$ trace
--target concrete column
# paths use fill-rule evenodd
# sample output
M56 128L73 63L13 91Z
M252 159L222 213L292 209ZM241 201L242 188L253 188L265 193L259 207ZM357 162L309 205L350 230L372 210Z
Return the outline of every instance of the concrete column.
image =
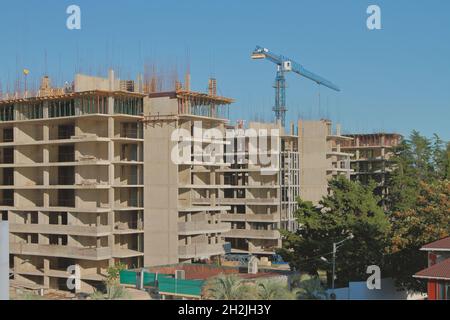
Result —
M13 260L13 269L16 274L19 270L19 268L21 261L21 260L18 256L14 255Z
M48 258L44 258L44 286L47 288L51 287L50 286L50 279L48 275L50 271L50 260Z
M50 197L49 190L45 190L43 193L43 206L47 208L50 206Z
M43 118L48 118L48 103L49 102L45 101L43 103Z

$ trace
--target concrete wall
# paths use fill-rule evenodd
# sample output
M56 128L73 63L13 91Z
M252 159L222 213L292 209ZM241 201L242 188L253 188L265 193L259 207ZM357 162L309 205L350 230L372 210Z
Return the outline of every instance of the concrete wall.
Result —
M170 140L171 134L174 129L174 124L164 122L144 127L144 147L145 151L144 158L144 254L144 266L151 266L178 263L178 166L171 161L171 151L174 145ZM149 114L148 103L144 107L144 113ZM176 103L176 100L169 101ZM164 109L160 111L164 114ZM170 106L170 102L166 105Z
M0 221L0 300L9 300L9 233L8 222L4 221Z
M300 195L302 200L317 203L323 196L327 194L327 170L330 166L327 160L327 155L328 147L327 142L328 128L325 122L321 121L299 121L300 153L300 164L301 168L300 177Z

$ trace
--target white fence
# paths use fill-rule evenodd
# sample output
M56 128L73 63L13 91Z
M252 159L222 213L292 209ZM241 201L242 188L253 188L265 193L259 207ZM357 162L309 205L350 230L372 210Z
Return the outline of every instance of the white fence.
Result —
M409 293L406 291L397 289L395 285L394 280L390 278L381 279L381 290L368 290L366 282L350 282L349 287L343 288L335 289L336 299L339 300L417 300L424 299L424 295L417 293ZM332 290L327 290L328 295L332 293Z

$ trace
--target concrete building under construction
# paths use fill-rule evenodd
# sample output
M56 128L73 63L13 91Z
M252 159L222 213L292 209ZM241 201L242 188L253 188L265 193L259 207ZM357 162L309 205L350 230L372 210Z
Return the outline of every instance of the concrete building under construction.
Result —
M1 212L10 221L10 252L12 256L10 267L14 276L14 282L41 286L45 288L67 289L68 266L79 265L82 291L87 291L104 278L108 267L120 261L130 268L163 263L175 263L223 255L228 250L220 234L230 229L230 225L219 222L220 214L230 208L214 204L214 197L217 193L214 167L221 168L218 164L198 163L175 165L170 161L171 132L174 127L186 128L190 134L191 121L201 118L203 125L224 128L224 120L220 120L215 113L222 105L228 105L233 100L179 90L157 95L126 91L112 71L107 79L76 75L71 92L57 92L48 89L50 79L44 78L41 92L35 97L0 100ZM213 201L209 206L195 206L190 197L197 193Z
M341 148L345 152L353 154L351 161L351 167L353 171L352 176L352 180L359 181L364 184L368 183L372 180L378 184L375 190L375 194L383 198L388 194L387 182L389 174L392 169L392 161L391 159L394 154L394 150L401 142L403 138L400 134L392 133L375 133L371 134L348 134L349 140L345 141Z
M232 253L248 253L260 256L270 256L282 245L280 229L293 231L298 227L294 217L298 197L317 204L323 196L328 195L328 181L338 175L345 175L348 179L353 171L350 167L350 158L352 154L341 151L341 144L352 139L341 135L339 124L334 132L330 120L309 121L299 120L296 127L292 122L288 133L280 124L250 122L245 130L265 131L267 149L261 147L261 140L257 143L238 125L235 132L244 139L237 139L232 150L233 164L224 170L226 183L232 186L225 186L223 202L232 206L232 210L223 216L222 220L231 222L231 231L224 234L225 238L232 244ZM272 158L267 163L264 158ZM256 155L252 162L252 155ZM243 156L239 162L239 155Z
M223 216L222 220L231 222L231 231L224 234L225 238L232 244L232 252L268 256L273 255L276 249L281 247L281 240L280 229L294 230L296 226L294 215L296 208L296 201L299 194L299 166L298 137L286 133L280 124L272 124L251 122L247 128L237 125L234 129L235 134L233 146L228 152L231 157L232 165L222 171L226 185L224 191L223 203L231 205L231 210Z
M303 201L310 201L316 204L321 200L323 196L329 194L328 185L328 181L339 175L343 175L349 179L354 170L351 167L350 161L352 154L344 151L341 146L345 143L353 140L353 138L342 135L340 125L337 124L334 132L332 122L328 120L312 121L304 121L300 120L298 124L299 145L300 157L300 194Z
M217 85L214 79L210 80L208 93L191 92L188 77L184 86L177 82L172 90L155 92L153 81L120 81L111 70L108 79L77 74L72 84L60 89L51 87L50 78L44 78L39 92L24 97L12 96L0 101L0 212L10 222L10 267L15 284L67 290L68 267L78 265L82 291L90 291L103 280L108 267L121 261L128 269L201 260L213 261L230 252L270 256L281 246L280 229L296 230L294 215L297 196L316 202L327 193L328 179L338 174L350 175L349 155L341 150L341 142L353 139L332 133L330 121L299 121L297 130L292 124L288 133L279 124L251 123L246 129L268 132L262 140L256 141L247 136L242 125L230 126L228 107L234 100L217 95ZM267 149L261 150L261 141L265 140Z

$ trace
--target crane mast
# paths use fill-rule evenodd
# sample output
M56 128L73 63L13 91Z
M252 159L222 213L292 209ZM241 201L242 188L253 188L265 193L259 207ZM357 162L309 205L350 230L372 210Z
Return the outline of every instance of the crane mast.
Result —
M293 72L315 82L319 85L323 85L335 91L340 91L339 87L326 79L319 76L307 70L300 64L284 56L273 53L267 49L259 46L253 51L251 58L255 60L260 59L266 59L277 65L277 73L274 86L275 90L275 105L273 109L277 121L281 121L282 126L285 127L285 118L287 109L286 106L286 84L285 73L289 72Z

